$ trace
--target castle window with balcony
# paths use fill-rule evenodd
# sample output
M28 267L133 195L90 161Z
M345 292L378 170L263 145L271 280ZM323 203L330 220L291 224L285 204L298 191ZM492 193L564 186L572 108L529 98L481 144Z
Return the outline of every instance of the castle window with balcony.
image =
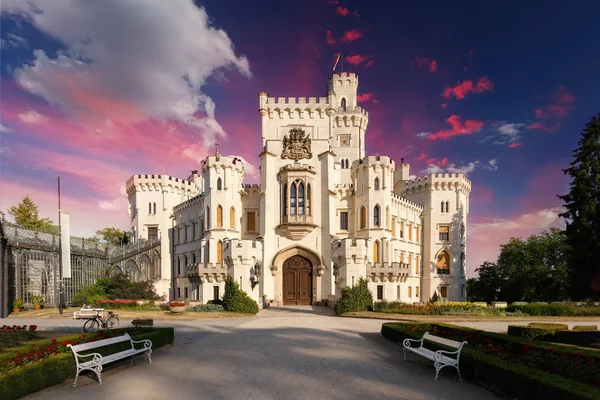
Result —
M440 225L438 229L439 231L439 241L449 241L449 228L451 228L447 225Z
M373 222L374 226L380 226L380 208L377 204L374 208Z

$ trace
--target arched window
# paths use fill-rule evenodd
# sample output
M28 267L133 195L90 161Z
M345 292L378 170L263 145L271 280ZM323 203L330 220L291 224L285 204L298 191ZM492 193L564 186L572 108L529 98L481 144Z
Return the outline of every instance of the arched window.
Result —
M311 188L310 184L307 184L306 206L306 211L307 215L311 215L311 203L310 205L311 199Z
M345 159L341 159L341 168L343 169L347 168L345 166Z
M438 254L436 263L437 265L437 273L440 274L449 274L450 270L450 259L449 255L446 251L442 251Z
M217 190L222 190L222 182L221 178L218 178L217 181Z
M364 206L361 208L360 217L360 225L361 229L367 228L366 227L366 209Z
M300 181L298 188L298 214L304 215L304 203L305 197L304 188L304 184Z
M386 228L389 229L390 227L390 211L389 207L390 206L386 207Z
M206 213L206 228L209 229L211 228L210 209L210 208L211 207L207 206Z
M222 207L219 205L217 208L217 227L222 227L223 225L223 218Z
M291 184L290 203L290 214L294 215L297 211L297 186L295 182Z
M154 201L153 206L153 214L156 214L156 204Z
M235 228L235 210L232 206L230 209L230 228Z
M379 241L376 240L374 243L373 248L373 263L379 263L380 261L379 254L380 244L379 246Z
M347 103L345 98L342 98L341 103L341 107L343 110L345 112L347 108Z
M379 178L376 177L374 181L374 190L379 190L380 185L379 184Z
M441 211L443 214L444 210L444 203L442 200L441 205Z
M373 221L374 226L380 226L380 209L378 205L377 204L374 208Z
M346 159L346 168L349 168L349 161L350 160Z
M283 215L286 216L287 216L287 207L288 203L287 188L287 184L284 184L283 189Z
M217 244L217 264L222 264L223 262L223 246L222 241L218 241Z
M449 211L449 203L450 202L446 201L445 208L446 213L450 212Z
M150 201L149 206L149 214L152 214L152 204Z

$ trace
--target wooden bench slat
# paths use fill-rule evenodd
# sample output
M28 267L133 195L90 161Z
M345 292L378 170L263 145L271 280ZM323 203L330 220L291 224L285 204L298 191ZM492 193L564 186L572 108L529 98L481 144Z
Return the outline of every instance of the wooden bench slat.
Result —
M131 340L130 336L126 333L122 336L120 336L87 343L80 344L72 346L75 351L78 352L92 349L106 346L117 343L129 341Z
M440 337L429 334L425 334L423 338L426 340L439 343L448 346L448 347L459 348L461 344L461 342L455 341L453 340Z

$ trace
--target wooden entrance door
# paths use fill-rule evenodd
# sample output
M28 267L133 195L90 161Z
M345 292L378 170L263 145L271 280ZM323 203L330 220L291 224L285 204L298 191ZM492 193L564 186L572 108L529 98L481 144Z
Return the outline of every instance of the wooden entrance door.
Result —
M312 300L312 266L309 260L300 256L296 255L287 259L283 265L283 305L310 305Z

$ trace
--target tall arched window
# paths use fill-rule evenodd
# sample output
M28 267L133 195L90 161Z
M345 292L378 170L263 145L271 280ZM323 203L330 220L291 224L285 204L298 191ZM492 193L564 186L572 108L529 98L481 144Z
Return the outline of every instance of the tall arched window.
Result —
M153 206L153 214L156 214L156 204L154 201Z
M349 161L350 160L346 159L346 168L349 168Z
M297 213L297 186L295 182L291 184L290 203L290 214L294 215L295 214Z
M306 206L306 211L307 215L311 215L311 188L310 184L307 184Z
M360 225L361 229L367 228L366 227L366 209L364 206L361 208L360 217Z
M373 221L374 226L380 226L380 209L378 205L377 204L374 208Z
M149 206L149 214L152 214L152 204L150 201Z
M380 248L379 241L376 240L374 243L373 248L373 263L379 263L380 261L379 254Z
M442 200L441 205L441 211L443 214L444 210L444 203Z
M217 181L217 190L222 190L222 182L221 178L218 178Z
M223 262L223 246L222 241L218 241L217 244L217 264L222 264Z
M298 214L304 215L304 203L305 197L304 188L304 184L300 181L298 188Z
M449 211L449 203L450 202L446 201L445 208L446 213L450 212Z
M219 205L217 208L217 227L222 227L223 225L223 216L222 207Z
M342 111L346 111L347 107L347 103L345 98L342 98L341 103L341 108L344 110Z
M287 188L287 184L284 184L283 189L283 215L286 216L287 216L287 207L288 203Z
M450 270L450 259L449 255L446 251L442 251L438 254L436 263L437 265L437 273L440 274L449 274Z
M206 214L206 229L210 229L211 227L210 211L210 207L208 206L207 205Z
M380 185L379 184L379 178L376 177L374 181L374 190L379 190Z
M235 210L232 206L230 209L230 228L235 228Z

